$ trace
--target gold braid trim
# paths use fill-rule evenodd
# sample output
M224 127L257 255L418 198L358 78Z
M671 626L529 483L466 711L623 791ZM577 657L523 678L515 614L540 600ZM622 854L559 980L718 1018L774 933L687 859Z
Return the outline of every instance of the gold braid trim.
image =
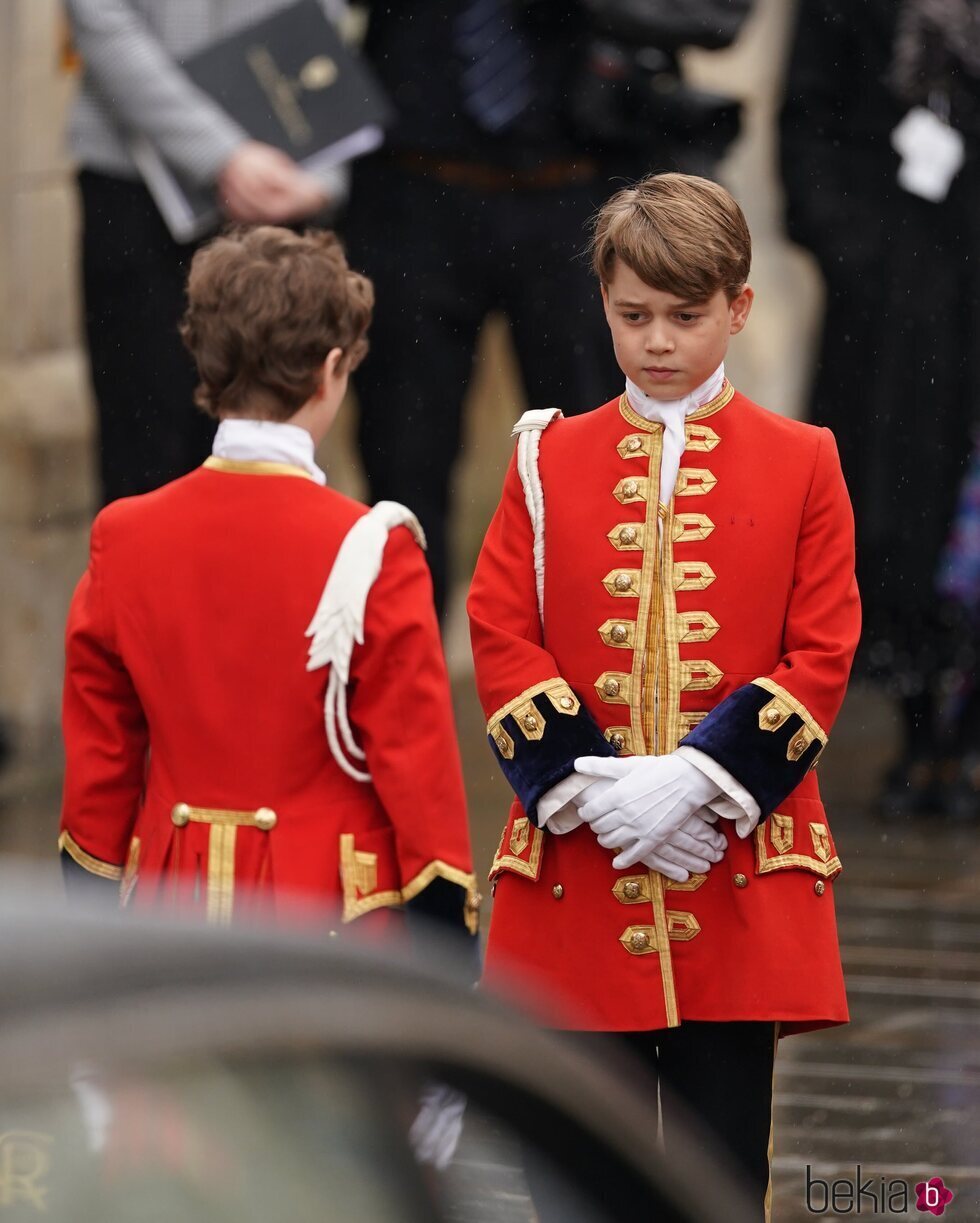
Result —
M755 830L757 849L757 874L762 874L788 868L802 868L826 879L832 879L842 872L842 862L837 854L824 863L815 856L796 853L770 854L766 839L766 828L760 824Z
M828 740L828 734L813 717L805 706L793 695L774 681L767 677L759 677L750 682L767 691L772 695L779 698L791 707L792 711L801 718L807 731L811 733L814 739L819 740L821 747L825 746Z
M315 482L314 477L303 468L291 464L261 460L233 460L212 455L204 461L203 467L221 472L239 474L292 476Z
M567 683L558 676L542 682L527 689L493 713L487 723L487 733L492 739L496 736L504 718L511 715L515 716L534 697L542 695L547 696L551 704L558 713L574 716L579 711L580 703ZM564 699L565 705L561 703Z
M62 831L58 839L58 849L67 852L74 862L87 871L102 878L117 881L122 879L123 869L122 865L114 865L95 858L80 847L67 831Z
M724 408L731 400L735 393L735 388L726 378L717 396L686 417L685 423L703 419ZM657 422L651 422L636 412L629 403L626 393L624 391L619 402L620 413L629 424L648 433L662 426Z
M402 888L401 896L404 903L409 902L437 878L442 878L463 888L466 894L464 909L464 918L468 931L472 934L477 934L479 922L479 908L482 898L478 890L475 874L462 871L440 859L436 859L427 864L413 879Z

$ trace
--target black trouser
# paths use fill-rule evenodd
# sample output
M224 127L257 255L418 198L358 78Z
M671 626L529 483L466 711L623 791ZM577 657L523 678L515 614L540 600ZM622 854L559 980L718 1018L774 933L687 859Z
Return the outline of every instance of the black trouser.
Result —
M98 418L100 472L103 504L122 496L148 491L197 467L209 454L216 425L192 404L197 379L193 363L176 330L185 305L185 280L194 247L175 244L143 184L83 170L79 176L82 211L82 257L85 325Z
M765 1220L770 1183L770 1152L774 1062L776 1035L774 1022L712 1022L686 1021L676 1028L634 1033L586 1033L581 1037L601 1059L620 1043L641 1063L660 1087L663 1140L669 1158L672 1144L700 1141L695 1127L716 1143L720 1160L729 1159L729 1171L742 1181L750 1202L757 1203L759 1221ZM559 1215L551 1209L546 1188L532 1160L528 1162L528 1180L541 1223L560 1223ZM706 1153L705 1176L711 1176L712 1152ZM594 1174L601 1178L609 1173L599 1166Z
M462 404L471 372L477 335L487 313L498 308L507 314L530 407L559 407L567 416L596 407L616 395L622 386L602 312L598 288L581 253L586 245L588 218L610 189L604 181L558 187L485 191L441 183L434 178L412 173L390 159L357 166L345 234L351 264L374 279L377 300L371 334L372 353L355 377L361 409L359 441L373 500L393 498L415 511L428 537L428 555L439 605L443 607L447 588L447 528L450 512L452 470L461 446Z

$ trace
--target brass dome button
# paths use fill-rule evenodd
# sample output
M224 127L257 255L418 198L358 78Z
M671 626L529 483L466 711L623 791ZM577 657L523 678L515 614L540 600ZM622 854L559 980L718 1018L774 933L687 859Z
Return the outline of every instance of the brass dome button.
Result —
M635 480L627 480L623 486L623 492L625 496L630 497L636 496L639 490L639 483Z
M560 698L559 704L561 708L565 710L571 710L574 706L574 700L570 697L564 696Z
M817 896L822 896L826 890L826 886L823 880L817 880L814 885L814 891Z
M563 885L559 884L554 885L552 889L553 897L557 900L563 899L564 891Z
M781 720L782 716L779 710L774 707L770 707L766 713L766 721L771 725L777 725Z
M171 815L172 823L177 827L185 827L190 821L191 813L191 809L189 805L180 801L172 809Z
M640 884L634 880L630 880L623 886L623 893L625 898L631 900L635 900L639 898L641 894Z
M791 749L793 753L800 755L806 750L807 744L806 738L798 737L791 743Z
M629 635L627 627L622 624L614 624L610 631L610 636L613 641L617 643L623 643L627 641Z
M638 535L636 528L632 526L623 526L619 532L619 540L621 544L627 545L631 545L636 542Z
M642 445L642 441L639 437L633 436L627 441L626 448L630 453L635 453L641 449Z
M744 873L738 872L733 877L733 882L736 888L745 888L748 884L748 878Z
M621 572L615 576L614 583L616 590L623 592L630 590L633 582L632 575Z
M267 832L277 825L277 815L275 811L267 807L261 807L255 813L254 819L256 827Z
M509 746L508 741L503 735L500 735L495 738L495 742L498 749L503 753L507 751Z
M610 697L615 697L619 695L621 688L620 682L613 678L608 678L603 685L603 692Z
M525 715L522 720L522 724L525 730L530 731L535 731L538 727L538 720L535 715L530 713Z
M647 949L650 944L650 937L648 933L644 931L634 931L630 938L630 942L633 949L637 951L641 951Z
M618 752L622 751L625 746L625 738L623 734L617 732L610 735L609 740L611 746Z

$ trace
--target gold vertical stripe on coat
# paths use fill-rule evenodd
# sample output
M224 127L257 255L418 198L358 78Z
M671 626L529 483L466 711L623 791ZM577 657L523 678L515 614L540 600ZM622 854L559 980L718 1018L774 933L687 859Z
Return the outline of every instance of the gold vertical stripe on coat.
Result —
M235 852L237 827L233 825L212 824L209 836L209 846L206 903L207 921L214 924L227 925L231 922L233 905Z
M661 971L667 1027L676 1027L680 1023L677 1003L665 902L665 878L658 872L651 870L649 874L660 967Z
M660 752L667 753L674 751L682 737L680 704L682 684L679 648L681 622L677 614L676 595L673 579L673 539L674 503L672 499L668 508L663 532L664 546L664 555L660 578L664 611L664 620L662 637L665 657L661 675L661 688L660 705L662 712L662 736Z
M647 754L655 750L655 729L653 709L647 705L647 681L654 661L650 658L651 622L656 616L655 598L657 569L659 562L658 520L660 493L659 477L663 443L663 427L659 425L651 426L648 469L648 496L643 533L644 549L640 579L639 601L636 618L635 643L630 689L631 737L635 754Z

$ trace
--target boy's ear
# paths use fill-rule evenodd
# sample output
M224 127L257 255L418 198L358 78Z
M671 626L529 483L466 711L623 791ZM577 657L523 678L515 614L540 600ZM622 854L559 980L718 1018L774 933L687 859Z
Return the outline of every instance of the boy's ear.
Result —
M730 335L737 335L744 327L748 318L754 298L754 292L750 286L746 285L730 304Z
M334 347L328 354L323 367L323 374L325 381L329 383L343 373L344 352L340 347Z

